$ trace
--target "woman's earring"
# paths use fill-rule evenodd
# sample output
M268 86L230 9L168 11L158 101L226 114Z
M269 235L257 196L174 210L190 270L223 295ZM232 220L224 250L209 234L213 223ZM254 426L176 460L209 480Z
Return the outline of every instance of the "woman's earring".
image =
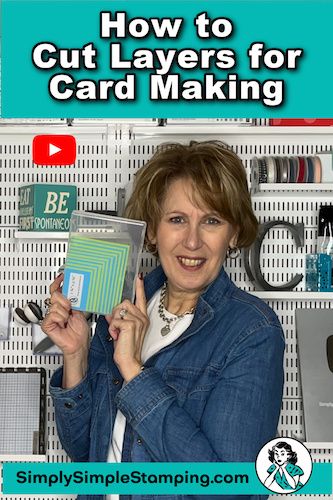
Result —
M230 259L235 259L240 255L241 251L238 247L232 247L234 248L229 247L227 251L227 257L232 258Z

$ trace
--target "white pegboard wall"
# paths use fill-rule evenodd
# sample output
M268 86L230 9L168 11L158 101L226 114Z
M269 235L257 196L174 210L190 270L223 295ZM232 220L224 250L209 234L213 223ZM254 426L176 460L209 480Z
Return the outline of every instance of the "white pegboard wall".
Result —
M148 159L162 142L216 139L223 140L241 156L250 180L250 165L252 156L275 155L305 155L333 147L333 133L315 134L283 133L261 134L261 127L251 127L252 132L241 127L217 127L210 134L188 133L185 126L177 126L178 132L171 134L147 127L143 134L127 126L84 126L67 128L60 126L55 129L51 126L8 126L2 125L0 132L0 305L22 306L29 300L42 301L48 293L48 287L66 255L66 242L59 240L30 240L14 238L18 217L18 186L35 182L76 184L78 188L78 209L83 210L115 210L117 189L125 186L135 173ZM282 228L274 228L265 237L262 248L261 263L265 278L277 285L289 280L296 273L304 273L304 255L315 251L319 205L333 202L333 192L322 197L319 192L307 193L259 193L254 199L254 208L260 222L281 218L293 223L305 222L305 245L296 250L291 233ZM283 326L286 338L285 372L286 380L279 430L280 436L292 436L301 440L305 438L301 392L298 371L297 349L294 319L295 307L332 308L330 300L276 300L272 298L269 303L277 313ZM71 133L76 137L78 145L78 157L74 167L36 167L31 160L31 140L36 133ZM0 343L0 366L40 366L46 368L49 378L54 369L61 364L61 356L33 356L30 327L21 328L12 324L10 340ZM58 441L51 399L47 397L48 441L47 460L51 462L68 461ZM226 270L238 285L247 290L254 289L245 274L242 255L238 260L227 260ZM156 260L145 253L142 260L142 270L148 271L155 266ZM331 450L316 450L316 460L332 460ZM303 280L296 289L304 290Z

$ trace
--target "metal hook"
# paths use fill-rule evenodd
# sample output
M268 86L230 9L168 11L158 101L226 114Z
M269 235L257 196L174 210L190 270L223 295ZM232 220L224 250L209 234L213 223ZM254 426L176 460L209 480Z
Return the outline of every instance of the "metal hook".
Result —
M321 244L321 253L325 253L325 247L327 232L327 226L325 223L324 232L324 236L323 240Z
M329 231L329 235L330 235L328 244L326 250L326 254L331 255L331 253L333 245L332 225L332 224L330 221L328 224Z

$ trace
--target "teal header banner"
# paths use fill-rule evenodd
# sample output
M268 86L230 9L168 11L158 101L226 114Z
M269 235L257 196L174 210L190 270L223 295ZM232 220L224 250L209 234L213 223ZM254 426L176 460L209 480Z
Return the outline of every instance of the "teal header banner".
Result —
M290 117L329 118L333 116L332 90L333 78L331 51L333 46L332 37L333 0L255 0L230 0L220 1L170 0L163 2L148 0L107 1L99 0L2 0L2 70L1 93L3 118L136 118L185 117L189 118L212 117Z
M125 463L117 464L95 463L57 464L25 463L3 463L3 494L104 494L108 493L123 494L174 494L219 495L270 494L268 490L260 483L256 475L254 463ZM309 480L305 486L299 490L299 494L332 494L332 463L315 463Z

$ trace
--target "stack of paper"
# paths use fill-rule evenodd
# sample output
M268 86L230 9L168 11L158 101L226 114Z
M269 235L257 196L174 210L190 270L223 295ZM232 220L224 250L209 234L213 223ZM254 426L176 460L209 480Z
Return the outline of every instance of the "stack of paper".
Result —
M63 294L71 301L73 309L91 312L101 314L111 313L113 308L121 302L130 249L130 245L126 243L120 243L116 241L97 239L90 237L71 235L69 242L69 247L66 260L64 277Z

